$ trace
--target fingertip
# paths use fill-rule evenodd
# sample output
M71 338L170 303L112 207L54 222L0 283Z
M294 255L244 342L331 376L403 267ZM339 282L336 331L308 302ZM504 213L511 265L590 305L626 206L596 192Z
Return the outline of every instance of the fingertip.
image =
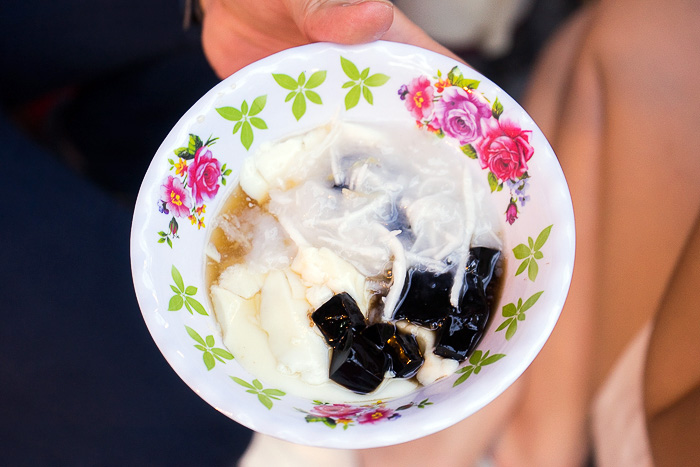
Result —
M365 43L380 39L391 27L394 16L394 8L392 3L384 0L362 0L353 2L349 1L341 2L336 1L318 2L312 10L308 11L300 26L310 41L349 44Z

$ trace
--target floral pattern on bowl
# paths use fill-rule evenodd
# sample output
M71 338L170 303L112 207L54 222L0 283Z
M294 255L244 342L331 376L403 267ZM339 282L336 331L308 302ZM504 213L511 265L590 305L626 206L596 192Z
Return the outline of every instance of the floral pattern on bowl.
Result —
M535 152L530 142L530 130L525 130L517 119L504 116L504 107L496 96L492 102L483 94L478 91L480 80L465 77L459 67L455 65L444 78L440 69L433 79L421 74L400 87L398 93L406 108L415 119L419 127L424 128L440 137L447 137L457 142L465 156L478 160L482 169L487 170L488 181L491 191L501 191L506 183L511 194L505 213L507 222L513 224L519 215L518 204L523 207L530 197L526 194L529 176L527 164Z
M221 185L226 185L226 176L231 174L231 170L214 157L210 148L218 138L209 138L204 144L199 136L190 133L187 146L178 148L173 151L178 159L168 159L169 171L174 174L168 175L161 186L160 196L157 201L158 211L171 217L167 232L162 230L158 232L158 243L165 243L172 248L172 240L178 238L179 224L177 218L186 218L198 229L205 228L204 216L206 209L205 201L210 201L215 198Z
M145 176L135 208L131 240L134 283L143 317L158 347L175 371L197 394L222 413L252 429L296 443L339 448L367 448L403 442L438 431L465 418L493 400L527 368L550 335L565 300L573 267L574 234L572 206L566 183L551 148L532 120L509 95L478 73L449 58L411 46L385 42L355 46L315 44L279 53L237 72L207 93L183 116L160 146ZM235 185L242 162L263 143L302 133L336 118L357 122L396 122L418 131L430 131L447 144L455 145L485 174L479 181L503 212L501 229L504 242L503 290L481 343L454 375L394 400L363 400L325 401L293 395L245 371L225 346L208 297L204 261L211 221Z

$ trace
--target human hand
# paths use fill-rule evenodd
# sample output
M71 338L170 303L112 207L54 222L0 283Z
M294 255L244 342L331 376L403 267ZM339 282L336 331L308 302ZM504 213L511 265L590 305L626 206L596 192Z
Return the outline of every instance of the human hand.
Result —
M286 49L314 42L332 42L342 44L359 44L381 39L415 45L447 55L459 60L454 54L429 37L425 32L412 22L388 0L200 0L204 16L202 26L202 41L205 54L217 75L223 78L257 60Z

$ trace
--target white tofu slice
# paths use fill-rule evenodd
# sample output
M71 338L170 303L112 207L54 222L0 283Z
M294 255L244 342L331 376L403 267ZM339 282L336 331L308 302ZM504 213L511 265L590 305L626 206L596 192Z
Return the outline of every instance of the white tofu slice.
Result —
M231 335L241 321L244 320L254 325L258 326L257 311L257 300L253 299L245 299L234 293L219 286L211 286L211 297L213 306L217 321L221 327L224 340L226 343L227 337Z
M451 375L459 368L459 362L455 360L441 357L432 353L435 346L436 333L426 328L409 323L405 321L400 321L396 323L398 329L404 332L409 332L415 336L420 349L425 359L424 363L416 375L417 380L424 386L431 384L438 380Z
M288 275L279 270L273 270L268 275L261 289L260 314L260 323L262 328L268 335L268 342L271 353L276 358L278 370L284 374L298 374L303 381L312 384L320 384L328 380L328 371L330 359L329 348L322 337L314 331L309 315L311 311L309 303L303 298L295 298L295 289L299 289L297 284L290 285Z
M219 277L218 285L223 288L245 299L249 299L259 292L263 284L265 278L264 274L253 272L245 264L234 264L225 269Z
M334 294L345 292L351 295L365 316L368 308L368 295L365 277L357 271L354 267L327 248L306 247L300 249L290 268L295 272L310 286L324 286L330 289Z

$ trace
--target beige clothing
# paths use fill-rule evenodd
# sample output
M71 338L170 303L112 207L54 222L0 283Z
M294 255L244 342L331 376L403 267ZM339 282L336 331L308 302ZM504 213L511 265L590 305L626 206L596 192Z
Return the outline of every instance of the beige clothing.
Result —
M642 467L653 466L646 425L643 397L643 379L646 356L652 326L650 322L637 335L614 366L610 376L601 387L594 401L592 417L592 432L597 467Z
M239 463L238 467L266 467L270 466L291 467L327 467L331 465L335 467L359 467L359 460L355 451L318 448L294 444L255 432L251 443Z

